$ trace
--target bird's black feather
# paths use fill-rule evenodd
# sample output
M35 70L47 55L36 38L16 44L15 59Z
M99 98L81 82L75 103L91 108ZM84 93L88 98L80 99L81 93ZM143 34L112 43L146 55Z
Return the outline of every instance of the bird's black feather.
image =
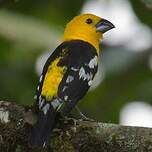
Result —
M90 61L96 57L98 56L95 48L90 44L86 42L79 40L72 40L74 41L64 42L56 48L56 49L50 56L46 62L39 82L38 87L36 94L36 100L37 104L36 104L38 111L38 120L34 127L33 127L31 139L31 145L36 146L42 146L45 144L47 144L49 136L55 124L57 108L53 108L53 101L58 101L58 103L63 103L65 100L66 104L62 112L64 115L68 115L73 108L77 103L87 92L90 86L89 82L91 82L95 75L97 71L97 63L89 66ZM58 90L56 96L52 97L48 102L47 99L44 95L41 94L44 80L49 67L52 62L59 57L61 61L59 61L57 66L62 67L66 67L66 71L58 87ZM49 108L45 109L44 107L48 104L50 104Z

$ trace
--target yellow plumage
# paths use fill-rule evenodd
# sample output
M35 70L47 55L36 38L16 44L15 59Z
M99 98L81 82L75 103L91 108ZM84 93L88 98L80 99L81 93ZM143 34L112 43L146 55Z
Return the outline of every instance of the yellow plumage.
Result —
M99 54L99 46L100 40L102 37L102 33L100 32L96 32L95 24L97 24L101 19L101 18L95 15L89 14L82 14L84 15L76 16L71 22L70 21L67 25L64 32L64 36L63 41L78 40L82 40L87 42L91 44L95 47L98 54ZM85 23L85 19L86 20L89 18L93 19L94 23L91 26Z
M61 58L58 58L54 60L48 68L48 70L45 76L44 82L43 83L42 92L42 96L45 96L48 102L50 100L57 95L58 87L64 75L66 68L67 67L63 67L57 66L57 65L60 59Z

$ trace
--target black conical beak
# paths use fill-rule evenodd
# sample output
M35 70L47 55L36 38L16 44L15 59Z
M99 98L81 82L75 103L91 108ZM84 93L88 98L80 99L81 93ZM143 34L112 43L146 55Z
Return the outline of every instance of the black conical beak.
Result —
M105 33L106 32L116 27L109 21L105 19L101 19L96 25L96 31L99 32Z

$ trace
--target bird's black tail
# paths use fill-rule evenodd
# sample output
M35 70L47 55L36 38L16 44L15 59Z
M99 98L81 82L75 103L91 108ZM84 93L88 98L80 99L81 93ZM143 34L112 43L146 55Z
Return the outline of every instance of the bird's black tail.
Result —
M38 120L36 124L34 126L32 130L32 133L30 139L30 146L35 147L43 147L48 144L48 140L51 132L52 130L55 126L56 116L56 112L50 103L49 105L48 103L49 107L45 107L47 108L39 112L38 116Z

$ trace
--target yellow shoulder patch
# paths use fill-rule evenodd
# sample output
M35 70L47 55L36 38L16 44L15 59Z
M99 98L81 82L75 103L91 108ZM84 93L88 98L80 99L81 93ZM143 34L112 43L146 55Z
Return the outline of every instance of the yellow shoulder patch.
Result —
M48 68L47 72L45 76L43 84L42 89L41 95L46 97L47 101L51 100L51 99L57 95L58 87L62 79L67 68L64 66L62 67L57 65L61 58L60 57L56 59L55 59Z

